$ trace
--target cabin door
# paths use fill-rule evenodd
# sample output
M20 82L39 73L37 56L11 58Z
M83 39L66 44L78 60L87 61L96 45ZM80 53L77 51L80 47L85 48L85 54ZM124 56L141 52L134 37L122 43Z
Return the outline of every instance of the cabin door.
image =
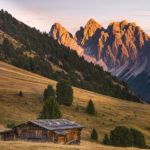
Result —
M58 143L63 144L67 143L66 142L66 136L64 135L60 135L58 139Z

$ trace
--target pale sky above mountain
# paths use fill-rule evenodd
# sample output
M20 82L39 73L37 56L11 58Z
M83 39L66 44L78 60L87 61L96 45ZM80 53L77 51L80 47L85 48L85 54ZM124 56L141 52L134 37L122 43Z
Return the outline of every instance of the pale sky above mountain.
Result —
M80 26L84 26L87 21L91 18L93 18L103 26L106 28L110 22L117 21L127 20L129 22L136 22L137 25L141 26L142 29L150 35L150 0L0 0L0 5L2 9L6 10L19 20L29 25L30 26L35 27L39 30L49 32L50 29L53 23L58 22L64 26L69 31L74 34L80 27Z

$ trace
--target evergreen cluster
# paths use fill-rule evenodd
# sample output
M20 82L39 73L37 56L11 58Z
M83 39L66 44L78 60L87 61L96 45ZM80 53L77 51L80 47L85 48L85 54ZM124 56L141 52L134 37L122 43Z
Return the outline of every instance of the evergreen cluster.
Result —
M86 108L86 112L89 114L93 115L96 114L95 107L93 101L90 99Z
M139 131L135 129L130 129L126 127L122 126L119 126L117 127L113 130L110 132L110 139L106 133L103 140L103 144L108 145L118 146L123 147L130 147L132 146L142 148L146 148L146 145L144 135Z
M51 96L55 96L55 92L52 86L50 85L49 84L45 90L44 89L43 97L43 101L44 101L50 97Z
M56 119L61 118L60 104L66 105L68 106L72 105L73 99L73 90L71 86L69 81L63 80L62 80L57 83L56 95L55 97L55 92L52 86L50 85L48 85L46 89L44 91L43 95L43 99L44 103L42 111L39 117L39 118L44 119Z
M62 115L61 114L60 107L56 100L56 98L52 96L51 96L49 97L48 97L44 103L42 111L39 117L39 118L44 119L57 119L61 118Z
M61 79L65 79L70 81L72 85L81 88L96 92L115 97L132 101L141 102L140 98L135 95L131 92L129 90L126 84L122 81L117 80L116 77L111 76L110 73L103 71L102 67L86 62L83 57L79 57L76 52L71 50L65 46L61 45L55 40L51 38L45 33L41 33L40 31L30 27L17 20L11 16L8 12L1 10L0 13L0 30L9 35L19 42L22 43L22 47L15 49L11 43L6 38L1 46L0 44L0 49L5 56L0 55L0 59L7 62L11 63L16 66L30 71L58 81ZM50 62L53 62L56 66L60 67L63 71L53 71L52 66L51 68ZM35 54L35 57L31 57L27 56L24 52L32 52L33 50ZM82 79L76 72L77 71L83 75ZM113 84L115 80L116 84ZM124 86L124 88L121 87Z
M93 129L91 133L91 139L96 140L98 140L98 134L96 130L97 129Z
M63 104L68 106L72 105L73 99L73 90L71 86L69 81L65 80L60 80L57 85L56 89L57 101L59 104Z

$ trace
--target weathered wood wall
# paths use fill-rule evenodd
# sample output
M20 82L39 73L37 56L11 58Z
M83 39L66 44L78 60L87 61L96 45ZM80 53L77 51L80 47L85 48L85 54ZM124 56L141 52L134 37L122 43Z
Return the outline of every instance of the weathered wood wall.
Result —
M15 129L11 132L8 132L1 134L1 139L4 140L20 140L42 142L51 142L65 144L80 144L80 140L81 130L83 129L70 129L64 130L70 133L66 135L61 135L57 134L53 131L50 131L44 128L43 128L31 123L27 123L29 124L23 124L14 128Z

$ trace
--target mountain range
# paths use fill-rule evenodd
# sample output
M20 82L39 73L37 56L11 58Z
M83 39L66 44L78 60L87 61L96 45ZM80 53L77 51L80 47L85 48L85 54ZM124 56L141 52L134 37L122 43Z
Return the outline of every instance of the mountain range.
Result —
M65 29L61 24L57 23L53 24L49 33L49 36L54 38L56 40L61 44L77 52L79 56L83 56L87 61L92 63L97 64L103 67L103 70L110 72L112 75L117 76L118 79L126 81L130 89L146 101L150 101L150 59L149 61L150 55L150 37L138 26L134 23L130 23L124 20L120 22L114 22L110 23L106 29L101 25L93 19L91 19L86 23L85 27L80 27L80 29L76 32L74 36Z

